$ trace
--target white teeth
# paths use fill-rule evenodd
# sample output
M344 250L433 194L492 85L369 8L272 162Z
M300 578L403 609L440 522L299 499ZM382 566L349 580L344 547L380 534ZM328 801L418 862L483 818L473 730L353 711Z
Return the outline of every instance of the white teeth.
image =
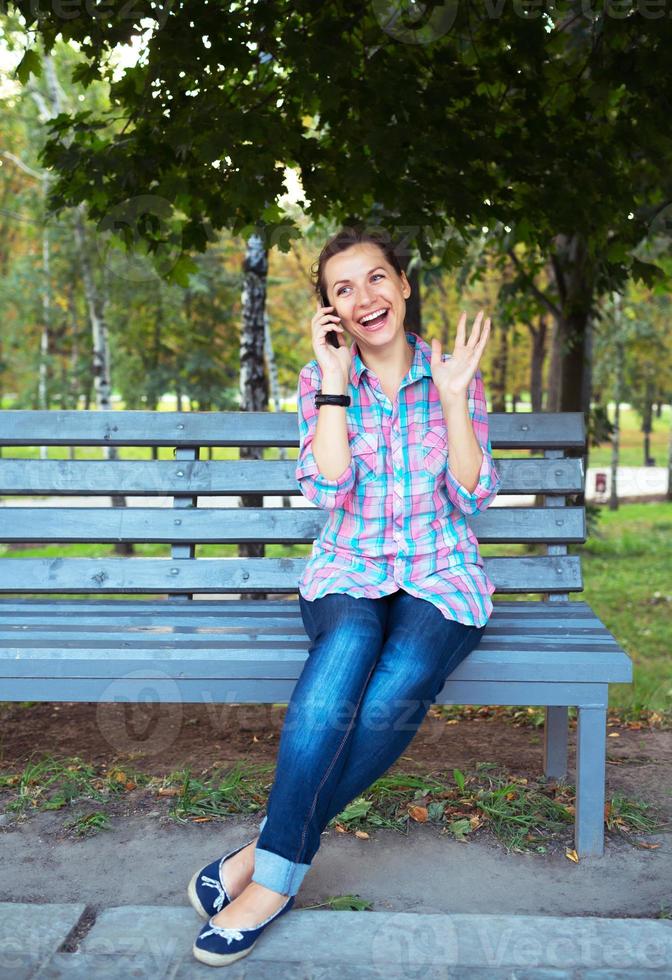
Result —
M365 323L369 322L369 320L373 319L382 313L388 312L386 309L379 309L373 313L364 317L360 319L360 323Z

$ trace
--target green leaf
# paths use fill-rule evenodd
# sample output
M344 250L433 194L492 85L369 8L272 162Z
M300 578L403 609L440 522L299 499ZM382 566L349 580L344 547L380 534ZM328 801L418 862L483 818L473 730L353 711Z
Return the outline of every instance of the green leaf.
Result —
M372 901L359 898L357 895L343 895L330 898L327 903L333 911L364 911L370 909L372 905Z
M198 271L198 266L194 260L187 254L182 254L168 273L166 277L167 281L182 286L186 288L189 284L190 276Z
M359 798L348 805L339 815L339 821L345 823L355 819L360 819L366 816L372 805L372 803L361 798Z
M429 802L428 809L428 816L430 821L438 821L442 818L445 808L445 803L438 801Z
M85 63L78 64L72 71L72 81L76 83L81 83L84 87L88 87L92 82L101 79L100 67L97 63Z
M461 820L454 821L449 824L449 829L457 839L463 839L467 833L471 831L471 825L469 819L459 819Z
M38 54L35 50L29 49L24 54L15 71L15 75L21 83L25 85L28 81L30 75L33 74L37 77L41 77L42 73L42 66L40 58Z

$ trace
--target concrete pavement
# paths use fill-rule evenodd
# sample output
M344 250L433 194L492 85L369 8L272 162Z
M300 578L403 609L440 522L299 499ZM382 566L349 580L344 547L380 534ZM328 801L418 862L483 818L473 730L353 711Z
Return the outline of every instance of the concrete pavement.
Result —
M513 980L609 980L672 976L672 920L572 917L327 911L296 909L269 926L249 955L223 970L227 978L284 978L288 980L400 980L404 978L478 980L506 978ZM0 979L5 980L52 980L56 978L122 980L132 977L177 980L218 975L192 958L190 948L202 922L190 907L128 906L101 909L94 919L83 904L44 905L1 903L0 908Z

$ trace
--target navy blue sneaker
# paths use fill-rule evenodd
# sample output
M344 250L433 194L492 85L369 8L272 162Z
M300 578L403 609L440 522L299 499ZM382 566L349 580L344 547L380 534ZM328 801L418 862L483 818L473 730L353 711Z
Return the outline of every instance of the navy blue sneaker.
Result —
M210 966L220 966L227 965L246 955L251 951L260 935L269 924L283 914L291 909L295 901L295 896L289 896L279 910L255 926L249 927L219 927L213 924L211 919L201 930L193 945L193 955L199 961Z
M224 862L250 844L257 840L256 836L253 840L239 846L194 874L188 886L188 898L196 911L203 919L208 919L220 911L230 903L231 899L224 885L222 874Z

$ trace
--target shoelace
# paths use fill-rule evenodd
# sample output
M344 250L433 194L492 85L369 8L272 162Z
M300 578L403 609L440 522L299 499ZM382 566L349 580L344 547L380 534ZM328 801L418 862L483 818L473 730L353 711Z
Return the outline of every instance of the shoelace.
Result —
M215 925L211 925L209 931L203 932L200 938L203 939L211 935L216 935L225 939L229 944L235 940L241 940L244 938L242 932L235 928L219 927Z
M214 908L218 911L220 911L225 900L229 899L219 880L203 875L202 874L201 879L202 884L207 887L217 888L218 894L214 902Z

